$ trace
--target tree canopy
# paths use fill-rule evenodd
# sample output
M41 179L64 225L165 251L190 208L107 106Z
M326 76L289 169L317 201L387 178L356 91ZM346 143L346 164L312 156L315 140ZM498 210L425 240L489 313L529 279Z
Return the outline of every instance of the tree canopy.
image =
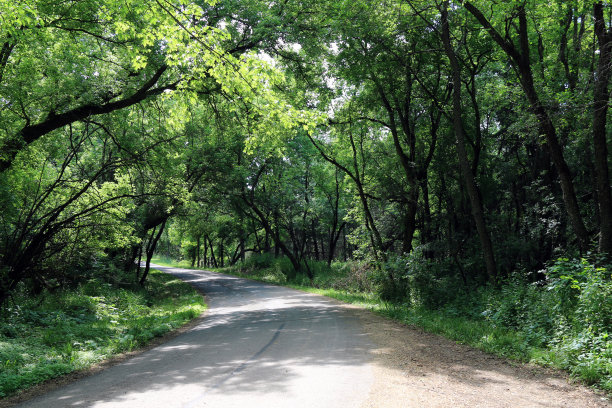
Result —
M532 275L557 256L597 254L598 262L608 262L612 253L612 208L608 115L612 33L610 4L599 1L460 1L392 0L380 3L364 1L106 0L0 0L0 304L20 286L34 292L86 279L89 271L113 266L135 271L144 283L150 260L156 250L188 258L201 267L233 264L256 252L288 257L295 273L315 277L308 261L360 259L378 266L416 252L437 266L430 274L467 286L498 284L513 273ZM135 264L142 259L147 262L144 272Z

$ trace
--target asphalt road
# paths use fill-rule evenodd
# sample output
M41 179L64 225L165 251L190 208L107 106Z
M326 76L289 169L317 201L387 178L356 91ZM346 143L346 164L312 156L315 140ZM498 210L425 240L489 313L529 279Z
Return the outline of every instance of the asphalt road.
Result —
M20 405L20 407L226 407L293 407L358 407L366 400L373 381L369 352L372 346L359 321L333 302L322 297L215 273L154 266L193 284L206 294L209 310L203 322L185 333L134 358Z

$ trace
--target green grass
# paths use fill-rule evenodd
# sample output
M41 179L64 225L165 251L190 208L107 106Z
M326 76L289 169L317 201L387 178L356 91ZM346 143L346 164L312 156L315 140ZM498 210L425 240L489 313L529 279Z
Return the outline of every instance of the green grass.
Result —
M0 397L6 397L31 386L76 370L83 369L118 354L140 348L153 339L177 328L201 314L206 308L203 298L191 286L168 274L152 270L144 289L135 284L120 288L98 280L92 280L76 289L47 294L40 299L20 298L3 311L0 322Z
M162 266L173 267L177 267L185 269L197 269L191 267L191 263L187 260L176 261L172 259L161 255L157 255L151 258L151 263L156 264Z

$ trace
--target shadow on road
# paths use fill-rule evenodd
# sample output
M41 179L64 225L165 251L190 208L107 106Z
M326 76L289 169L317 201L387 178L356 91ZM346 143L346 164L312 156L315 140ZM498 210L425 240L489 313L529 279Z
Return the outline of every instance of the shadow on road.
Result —
M385 407L605 407L607 403L583 388L571 386L558 374L543 369L514 366L503 360L432 334L409 328L360 310L344 306L320 296L210 272L159 267L192 284L206 294L210 309L207 317L189 331L133 359L29 402L23 406L32 407L229 407L355 407L359 405Z
M284 288L208 272L167 268L155 267L173 274L190 283L206 294L209 310L207 317L196 327L166 343L128 361L34 400L23 406L66 406L75 407L116 405L122 402L151 400L160 406L199 406L231 396L233 402L260 397L283 399L292 396L305 401L321 399L323 393L338 394L343 398L350 396L371 379L368 365L371 346L356 319L340 306L323 298Z

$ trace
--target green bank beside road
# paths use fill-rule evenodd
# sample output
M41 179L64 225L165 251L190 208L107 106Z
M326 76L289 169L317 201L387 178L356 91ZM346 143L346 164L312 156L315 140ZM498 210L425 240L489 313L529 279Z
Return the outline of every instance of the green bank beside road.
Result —
M203 297L188 284L171 275L153 270L143 288L136 283L116 282L93 279L74 288L62 289L33 298L17 294L0 316L0 398L7 397L32 386L77 370L82 370L122 353L136 350L146 345L154 339L174 330L203 313L206 307Z

